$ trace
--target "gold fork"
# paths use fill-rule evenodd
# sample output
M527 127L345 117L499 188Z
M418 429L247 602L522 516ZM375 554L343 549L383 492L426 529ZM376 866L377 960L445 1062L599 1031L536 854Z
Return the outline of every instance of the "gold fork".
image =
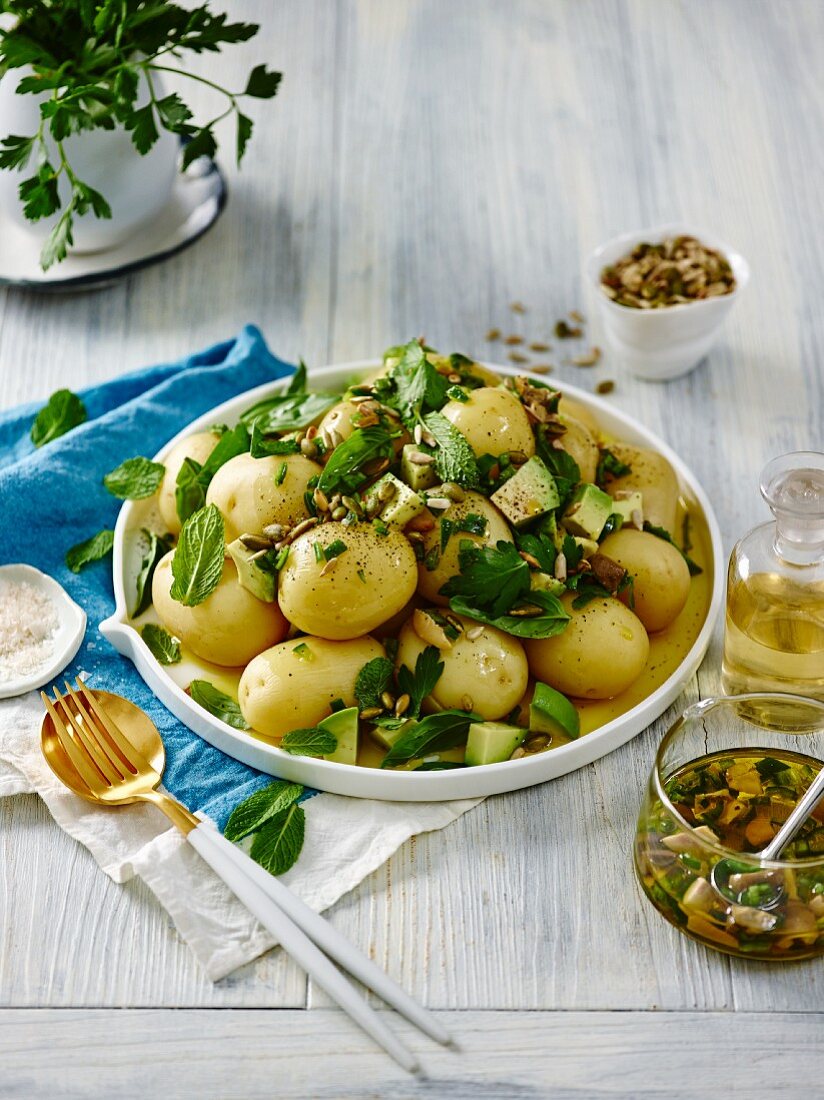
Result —
M54 700L40 692L62 754L48 736L44 720L43 749L47 762L58 777L79 795L94 803L118 806L146 800L157 806L184 834L187 839L224 882L320 987L406 1070L418 1072L417 1060L326 956L334 958L352 974L439 1043L451 1044L450 1036L435 1019L320 916L225 837L206 819L198 818L168 794L157 790L162 774L134 745L112 716L112 707L103 707L100 698L119 699L102 693L99 698L78 679L74 688L66 681L66 696L54 688ZM122 723L130 711L121 709L119 716ZM163 759L161 746L159 750L160 768Z

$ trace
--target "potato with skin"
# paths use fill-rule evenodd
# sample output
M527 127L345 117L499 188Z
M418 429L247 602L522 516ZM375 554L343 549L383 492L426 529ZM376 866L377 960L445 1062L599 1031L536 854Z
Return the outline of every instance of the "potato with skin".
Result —
M215 474L207 491L206 502L216 505L224 518L226 542L232 541L241 534L261 534L265 526L276 522L290 527L309 516L304 497L310 479L321 473L321 466L300 454L254 458L248 452L230 459ZM284 465L285 473L279 485L280 471Z
M463 616L455 616L465 628L450 648L439 649L444 668L432 694L424 702L425 710L458 709L471 709L487 720L503 719L520 701L526 690L528 679L527 659L522 645L518 639L491 626L479 624ZM418 656L429 644L420 638L411 620L401 629L396 665L404 664L413 671ZM482 633L470 640L467 632L479 627Z
M511 451L521 452L529 458L535 453L535 442L530 423L523 406L514 393L502 387L484 387L469 391L466 402L454 400L448 402L441 410L443 416L448 420L463 434L476 456L487 454L498 455Z
M219 432L208 431L196 433L182 440L173 448L164 462L165 472L158 494L158 505L166 530L173 535L179 535L182 526L177 511L175 492L177 477L185 459L189 457L202 466L220 439Z
M535 678L570 696L591 699L608 699L620 694L628 688L644 669L649 651L649 640L643 624L620 600L611 597L592 600L582 608L576 609L572 606L577 594L570 591L560 598L564 608L571 617L563 632L551 638L526 640L524 644L531 673Z
M332 640L352 639L366 634L396 614L414 594L417 582L417 563L410 543L401 532L391 529L383 536L370 524L362 523L349 526L336 522L327 522L300 535L291 545L288 557L279 575L279 602L286 617L303 632ZM330 562L326 560L323 551L338 540L347 548Z
M368 661L386 655L383 646L370 636L346 641L334 641L306 636L285 641L256 656L248 665L241 676L238 692L239 705L245 720L258 732L270 737L281 737L291 730L312 727L329 714L332 702L340 698L347 707L357 705L354 690L357 674Z
M152 592L154 606L164 627L183 642L197 656L216 665L231 667L244 665L259 653L283 640L288 632L289 626L276 602L268 603L261 601L240 585L234 563L228 557L224 562L222 576L215 590L201 603L189 608L171 598L170 591L173 580L171 567L174 551L170 551L158 564L153 577Z
M559 438L561 445L572 457L579 467L582 481L591 483L595 481L600 452L595 438L584 423L570 416L561 416L566 430Z
M562 394L558 408L558 412L562 419L572 418L583 424L596 440L600 439L601 429L595 414L585 405L571 397Z
M459 573L459 554L461 541L468 540L479 546L494 546L499 541L513 542L513 538L507 522L495 506L479 493L467 490L462 501L453 504L436 518L434 528L424 534L423 548L424 559L417 564L417 589L424 600L442 606L448 606L448 598L440 595L440 590L449 578ZM479 515L487 521L484 535L477 535L457 529L459 523L470 515ZM452 534L445 547L441 549L441 524L445 518L454 525ZM426 557L437 554L437 562L433 568L427 568Z
M620 490L638 490L643 494L643 519L656 526L662 526L670 535L675 533L678 509L679 489L677 478L668 461L659 453L628 444L615 442L608 447L616 458L631 468L629 473L617 478L607 478L605 489L612 497Z
M684 558L675 546L654 535L631 528L622 528L606 538L600 545L600 552L622 565L633 578L633 610L649 632L663 630L673 622L686 604L690 587L690 573ZM620 596L625 603L629 601L629 591Z

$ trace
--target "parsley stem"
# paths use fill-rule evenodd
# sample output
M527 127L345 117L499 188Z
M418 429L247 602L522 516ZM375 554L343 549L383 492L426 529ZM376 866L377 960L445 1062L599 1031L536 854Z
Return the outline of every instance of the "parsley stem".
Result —
M226 96L231 100L234 107L237 106L237 98L244 93L232 93L225 88L210 80L198 74L193 73L167 66L158 65L151 63L143 67L149 70L165 72L184 77L204 84Z

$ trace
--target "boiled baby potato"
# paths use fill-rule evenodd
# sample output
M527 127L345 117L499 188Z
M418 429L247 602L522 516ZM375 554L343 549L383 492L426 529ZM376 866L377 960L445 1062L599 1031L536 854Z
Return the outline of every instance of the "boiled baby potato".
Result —
M334 641L313 637L302 637L283 642L261 653L250 662L241 676L238 692L239 705L245 720L258 732L271 737L280 737L294 729L313 727L329 714L332 702L339 699L348 707L356 704L354 689L357 676L361 668L373 658L386 656L383 647L370 636L346 641Z
M562 415L561 419L567 429L559 438L561 445L571 456L579 467L582 481L590 483L595 481L600 454L596 439L584 423L571 416Z
M498 455L512 451L520 452L530 458L535 452L535 442L529 420L523 406L514 393L502 387L490 387L484 386L468 392L467 401L451 400L440 411L465 437L477 457L486 454Z
M189 608L171 598L170 591L173 579L171 566L174 550L161 559L155 571L152 586L153 603L162 624L170 633L176 636L198 657L215 664L234 667L245 664L259 653L281 641L287 634L289 625L276 603L264 603L239 584L235 563L227 558L224 562L222 576L215 590L201 603Z
M444 669L425 705L427 709L469 709L479 714L486 720L497 720L507 715L521 700L527 687L528 675L527 659L521 642L516 638L493 627L479 624L463 616L455 616L464 628L450 648L442 648L439 652ZM420 637L414 628L414 620L410 620L401 630L396 663L414 670L417 657L429 643ZM481 632L470 640L468 635L477 629Z
M596 416L587 406L571 397L562 394L558 408L558 412L562 419L573 418L583 424L596 439L600 438L601 430Z
M571 618L562 633L550 638L529 640L524 642L531 674L566 695L592 699L610 698L625 691L640 674L646 663L649 650L649 640L643 624L620 600L611 597L593 600L577 610L572 606L577 594L570 592L561 596L561 602Z
M321 473L321 466L300 454L254 458L248 452L234 457L223 465L213 477L206 496L207 503L216 505L224 518L226 541L231 542L241 534L261 534L265 526L276 522L290 527L309 516L304 497L310 479ZM281 477L281 470L285 465L285 474Z
M633 578L634 611L649 632L659 631L670 625L682 610L687 600L690 587L690 573L684 558L675 546L652 534L629 528L623 528L604 539L600 546L600 551L623 566Z
M279 602L287 618L304 632L328 639L352 639L366 634L396 614L411 599L417 584L416 558L409 542L400 531L390 529L386 535L380 535L371 524L346 525L329 521L302 534L292 543L286 562L279 575ZM343 543L345 550L327 562L323 550L336 542Z
M661 527L671 534L675 532L679 495L678 480L668 461L656 452L623 443L610 443L609 448L617 459L631 467L630 473L617 478L607 479L606 490L613 498L618 490L639 490L643 495L643 519Z
M180 534L181 524L177 511L175 494L177 477L185 459L189 458L202 465L209 456L220 438L219 432L207 431L194 434L182 440L173 448L164 462L165 472L158 494L158 506L167 531L174 535Z
M494 546L500 540L513 542L509 526L497 508L479 493L467 491L462 501L453 504L439 515L432 530L425 533L423 543L424 559L418 563L418 592L426 601L443 606L448 606L448 598L440 595L440 590L449 578L459 573L459 553L461 541L467 539L479 546ZM484 535L476 535L457 530L459 523L469 515L479 515L487 521ZM445 518L454 525L452 534L442 551L441 546L441 524ZM431 569L426 565L427 557L431 561L431 556L437 556L437 561Z

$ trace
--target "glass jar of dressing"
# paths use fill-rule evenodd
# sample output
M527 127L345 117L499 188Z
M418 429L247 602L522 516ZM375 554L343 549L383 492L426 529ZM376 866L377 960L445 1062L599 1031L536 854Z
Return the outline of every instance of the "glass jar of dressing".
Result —
M775 521L757 526L738 542L732 551L728 574L723 670L723 687L728 694L777 691L802 695L824 701L824 453L796 452L775 458L762 472L760 490L772 511Z

